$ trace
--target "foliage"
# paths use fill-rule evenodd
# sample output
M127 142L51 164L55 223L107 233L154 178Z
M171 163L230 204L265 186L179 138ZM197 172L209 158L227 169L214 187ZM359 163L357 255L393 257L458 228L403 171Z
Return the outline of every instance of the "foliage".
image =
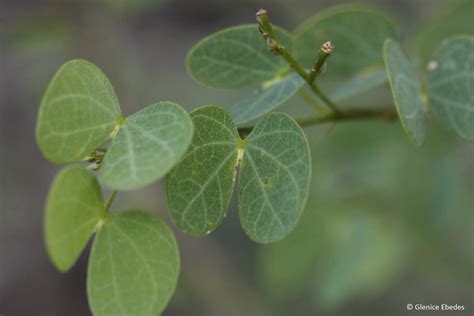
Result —
M166 174L181 157L189 146L193 132L192 123L186 112L176 104L169 102L158 102L130 116L123 122L117 135L108 149L101 166L100 177L102 181L107 187L115 189L133 189L152 182Z
M179 267L179 257L177 245L171 230L163 221L144 212L136 211L129 211L125 212L119 212L110 216L104 226L97 235L90 253L87 281L87 288L90 305L94 315L157 315L165 308L173 292L177 282Z
M420 145L424 142L425 136L425 118L421 93L421 89L414 70L411 64L399 43L391 39L386 39L384 47L384 55L387 72L393 96L394 102L399 114L400 120L407 135L416 145Z
M336 44L337 54L331 57L330 70L328 74L335 76L347 76L371 67L382 65L382 59L381 48L385 39L390 37L397 38L398 32L391 18L376 10L362 6L340 6L322 12L302 23L294 32L295 42L295 55L305 67L310 67L314 61L314 55L320 45L329 39Z
M237 173L237 168L240 167L239 186L239 199L240 217L244 230L253 240L264 243L281 239L295 226L301 214L308 191L310 175L310 157L307 141L301 128L287 114L277 113L268 114L261 119L247 138L241 139L229 115L221 108L214 106L204 106L190 113L196 129L192 145L185 157L166 178L166 191L171 214L178 227L193 235L204 235L209 233L219 225L225 216Z
M289 66L281 59L268 53L266 45L258 32L255 32L255 25L245 25L229 28L206 37L194 46L189 53L186 61L189 73L197 80L209 86L220 88L235 88L258 84L272 79L288 70ZM285 44L291 46L291 40L289 34L282 29L276 27L276 32Z
M433 56L434 65L433 69L429 69L427 77L428 96L430 101L431 108L434 114L446 128L453 130L461 137L467 140L474 140L474 116L473 109L474 91L472 83L474 76L472 70L474 66L473 51L474 53L474 36L460 36L450 38L442 42L441 46L435 52Z
M453 0L445 4L445 6L438 16L435 17L430 23L426 23L416 37L415 47L418 55L421 57L424 63L428 62L432 56L434 51L440 44L445 39L454 35L461 34L474 34L474 26L472 22L472 13L474 9L474 3L470 0Z
M108 79L96 66L89 62L82 60L74 60L66 63L58 70L51 82L42 100L38 117L36 135L38 144L46 158L55 163L68 163L76 161L82 158L104 143L116 124L121 118L119 104L113 88Z
M103 199L99 184L94 176L82 166L69 166L61 171L57 176L52 186L47 199L45 219L45 240L49 255L51 260L58 270L63 272L68 270L75 262L86 245L87 242L100 222L105 211L103 204Z
M253 120L267 113L283 104L295 94L304 85L304 80L295 73L294 73L282 78L275 78L267 85L252 95L231 106L229 111L234 120L238 124L242 124Z
M164 309L175 288L179 272L179 253L172 231L163 221L139 210L109 214L109 208L118 190L138 189L165 176L165 191L171 217L178 228L193 236L203 236L218 228L225 216L235 187L241 224L246 234L255 242L266 243L281 240L291 233L302 216L306 219L290 238L270 248L262 260L266 268L276 263L263 274L270 287L288 294L282 284L297 292L315 264L327 273L315 276L321 285L316 292L328 305L336 304L360 289L383 287L386 278L370 279L368 271L377 271L388 278L398 268L397 261L405 249L398 249L397 237L385 231L386 222L365 211L368 206L355 203L349 208L342 204L343 198L328 194L326 200L310 199L311 212L303 213L310 190L312 164L309 144L302 127L323 123L359 119L399 120L409 139L418 146L424 142L428 122L425 112L432 111L440 123L466 140L474 139L472 68L474 48L471 25L465 11L470 1L460 1L449 13L457 18L456 24L435 32L424 30L420 34L422 69L417 69L403 49L393 19L376 10L362 6L339 6L320 13L304 22L292 33L272 25L265 9L257 12L257 25L245 25L228 28L207 37L196 44L187 55L187 67L190 75L203 84L218 88L254 87L257 91L227 109L214 105L201 106L189 113L173 102L157 102L128 117L122 116L118 100L109 79L98 67L84 60L68 61L57 71L45 93L39 109L36 138L40 149L49 161L68 165L56 177L49 192L45 218L45 238L49 257L58 270L67 271L75 262L91 236L95 233L87 276L88 299L94 315L157 315ZM339 104L387 82L392 92L394 107L350 107ZM273 112L298 93L306 93L303 87L313 92L304 98L316 114L295 119L285 113ZM340 276L338 265L345 262L340 253L332 252L333 244L348 251L354 264ZM103 201L101 186L112 190L106 202ZM289 261L298 261L299 268L293 271L286 266ZM338 218L335 208L354 216ZM360 244L367 246L360 253L353 250ZM446 25L446 17L442 17L435 25ZM421 70L426 78L426 84L418 79ZM307 247L314 247L316 251L306 252ZM331 231L342 232L329 237ZM284 260L275 260L285 254ZM75 163L88 163L87 167Z

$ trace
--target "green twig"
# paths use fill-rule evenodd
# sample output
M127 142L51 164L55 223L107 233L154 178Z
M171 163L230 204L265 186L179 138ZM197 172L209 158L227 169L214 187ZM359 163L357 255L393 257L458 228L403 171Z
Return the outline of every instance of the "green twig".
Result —
M331 54L335 47L335 46L332 42L328 41L322 45L319 51L318 56L310 72L308 79L309 82L313 83L318 75L323 74L326 70L326 60Z
M271 38L274 39L275 37L272 25L271 24L266 10L265 9L261 9L256 13L256 17L260 27L260 31L262 35L265 39Z
M307 73L304 68L300 65L285 47L277 39L266 10L260 9L256 14L260 32L265 40L269 51L275 55L278 55L284 58L292 69L296 72L304 79L311 89L332 111L317 115L296 120L298 124L303 127L330 122L369 119L379 119L388 121L397 119L397 115L392 108L382 109L350 109L342 111L337 106L320 88L315 81L316 77L324 72L327 58L330 56L335 46L332 42L328 41L322 45L311 71ZM239 128L239 133L243 139L252 132L253 127L247 127L243 128Z
M320 97L326 104L329 107L336 113L343 113L338 108L338 106L324 93L321 90L314 80L317 75L308 74L305 70L296 60L286 48L286 47L279 42L276 37L273 28L271 24L266 10L260 9L256 14L257 20L259 24L259 30L263 37L266 41L268 49L272 54L281 56L286 60L290 67L304 79L310 87L312 91ZM320 72L325 61L335 46L330 42L323 44L324 49L327 53L321 53L322 56L317 58L314 69L317 73ZM325 54L328 56L323 56ZM323 51L322 47L321 51Z
M357 120L363 120L370 119L374 120L393 121L397 119L397 114L391 107L386 109L355 109L347 110L342 113L338 112L327 112L326 114L320 115L311 116L306 118L296 119L296 121L300 126L305 127L332 122L346 121ZM252 131L254 127L245 127L237 129L239 133L242 138L247 137Z
M320 115L299 119L296 120L300 126L305 127L323 123L340 121L361 120L370 119L388 121L392 121L397 119L397 113L391 109L350 109L352 110L347 110L342 113L331 112L324 115Z

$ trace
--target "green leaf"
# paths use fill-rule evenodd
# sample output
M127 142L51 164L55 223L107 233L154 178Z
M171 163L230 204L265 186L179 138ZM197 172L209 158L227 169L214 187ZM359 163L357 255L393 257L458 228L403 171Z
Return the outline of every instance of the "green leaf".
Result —
M294 95L304 84L304 80L296 73L293 73L279 80L268 87L264 88L253 95L231 106L230 113L236 124L240 124L245 123L257 118L281 105Z
M182 160L166 177L166 193L171 216L178 227L189 234L202 236L217 228L224 218L227 211L235 180L237 166L241 165L239 189L239 208L242 226L251 239L263 243L275 241L282 238L291 231L299 219L307 197L310 175L310 157L308 143L301 129L293 119L283 113L271 113L264 116L247 139L241 140L230 116L224 109L216 106L204 106L190 113L196 129L192 144Z
M94 241L89 261L87 279L87 292L90 306L95 316L125 315L159 315L166 306L176 286L179 270L179 255L176 241L170 228L161 220L144 212L136 211L129 211L116 213L109 216Z
M167 200L172 218L178 227L191 235L202 236L213 230L222 222L228 207L236 174L237 152L237 142L239 138L236 128L230 116L223 108L216 106L203 106L189 113L195 126L195 131L191 145L180 163L167 175L165 183Z
M45 239L47 251L51 261L58 270L63 272L68 270L75 262L86 245L101 217L104 211L102 193L95 177L85 167L79 166L69 166L61 171L56 177L49 192L46 205L45 222Z
M239 177L239 212L242 225L246 233L252 240L263 243L271 242L279 240L286 236L296 225L300 217L308 195L311 172L311 161L308 143L303 131L295 121L287 115L282 113L271 113L264 116L257 124L247 139Z
M433 68L428 71L427 77L428 95L431 108L434 114L446 128L453 130L461 137L467 140L474 140L474 49L474 36L458 36L443 41L434 54L432 59L434 64Z
M295 32L295 50L297 58L304 66L309 68L315 61L316 53L324 42L330 40L336 45L336 49L329 60L327 76L343 76L357 72L375 65L382 65L382 56L381 52L385 38L390 37L396 37L397 31L391 19L381 12L362 6L340 6L330 9L311 18L298 27Z
M440 14L430 22L424 23L425 26L416 38L415 45L416 50L422 58L424 63L428 62L434 51L445 38L460 34L474 34L474 25L473 21L474 3L472 0L460 0L456 1L449 1L449 4L440 9Z
M67 163L76 161L82 158L106 141L121 115L118 101L112 86L105 74L93 64L84 60L73 60L64 64L57 72L50 83L42 100L37 120L36 137L39 147L46 158L54 163Z
M192 48L187 57L187 66L189 74L193 76L196 80L210 86L221 88L234 88L255 85L274 78L288 69L288 65L281 57L272 55L267 49L265 41L259 32L256 24L239 26L228 28L213 34L205 38L199 42ZM291 42L289 34L285 31L279 28L275 28L277 38L284 43L287 48L291 49Z
M151 183L167 173L183 155L191 142L193 131L193 126L191 120L185 110L178 105L170 102L158 102L128 117L122 125L117 135L108 149L100 170L100 179L107 186L113 189L134 189Z
M333 101L337 102L348 99L352 97L360 94L369 90L377 87L384 83L388 80L387 75L385 69L373 69L375 70L364 71L353 78L339 85L337 89L329 93L330 96Z
M386 68L395 105L405 132L411 141L416 145L420 145L424 142L426 130L426 123L420 86L412 65L410 61L398 42L392 39L386 39L384 46L384 56Z

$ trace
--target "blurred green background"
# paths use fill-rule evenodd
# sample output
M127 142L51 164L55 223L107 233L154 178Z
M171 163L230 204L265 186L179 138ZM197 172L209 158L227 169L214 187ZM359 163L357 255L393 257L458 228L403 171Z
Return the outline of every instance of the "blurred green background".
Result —
M161 182L141 190L120 193L113 210L141 209L158 214L168 222L176 233L181 253L182 268L177 290L164 315L409 315L418 313L426 315L472 315L474 264L473 204L474 188L474 146L458 139L431 119L427 142L420 150L410 145L398 123L365 122L322 125L305 130L312 144L313 166L313 185L304 215L296 230L284 241L271 245L254 244L243 234L234 205L220 229L205 238L195 238L184 235L172 225L164 201ZM265 6L275 23L291 30L303 20L324 8L342 2L325 0L271 1L243 0L178 1L174 0L2 0L0 4L0 270L0 316L35 315L61 316L89 315L85 286L88 250L68 274L61 274L53 269L47 258L42 239L43 206L49 185L59 168L44 160L35 144L34 133L36 115L42 94L55 71L68 59L85 58L100 66L113 82L125 114L130 114L156 101L171 100L191 109L203 104L229 105L249 92L216 90L199 85L186 74L184 62L187 51L202 37L225 27L243 23L253 23L256 10ZM408 51L419 28L450 1L445 0L356 1L372 4L391 13L399 23ZM465 312L407 312L407 303L465 305ZM385 85L376 91L351 101L362 104L389 103L389 88ZM301 99L294 97L283 109L296 115L306 113Z

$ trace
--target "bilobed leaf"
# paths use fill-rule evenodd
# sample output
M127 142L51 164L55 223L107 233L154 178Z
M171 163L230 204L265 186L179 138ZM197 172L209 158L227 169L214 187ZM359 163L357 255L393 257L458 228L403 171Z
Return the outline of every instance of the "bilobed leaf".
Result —
M198 81L210 86L221 88L235 88L259 84L265 81L273 79L289 67L284 60L278 56L272 55L268 50L265 42L258 30L257 25L243 25L225 29L209 36L200 41L192 48L187 57L187 64L188 72ZM290 36L283 30L279 28L275 28L277 38L289 49L291 49L291 43Z
M440 122L447 128L454 131L461 137L467 140L474 140L474 36L466 36L455 37L445 40L437 49L432 58L433 68L428 70L427 78L428 94L431 109Z
M424 23L425 26L417 37L415 43L416 50L422 58L424 63L428 62L434 51L445 38L461 34L467 34L474 35L474 29L473 17L474 7L474 1L470 0L453 0L445 3L448 5L441 7L439 16L435 17L430 23Z
M304 84L304 80L296 73L292 73L273 84L260 90L253 95L233 105L230 109L230 113L236 124L240 124L248 122L259 117L264 114L273 110L281 105L294 95Z
M90 255L87 276L87 292L90 306L94 316L127 315L154 316L160 314L166 306L175 288L179 272L179 255L176 241L170 228L161 220L147 213L138 211L128 211L111 214L97 235Z
M48 254L52 262L57 269L63 272L68 270L75 262L86 245L100 219L103 212L103 199L101 190L95 176L90 173L85 167L77 166L71 166L62 170L56 177L48 195L45 217L45 241Z
M354 73L375 65L382 65L382 49L384 40L388 37L396 37L397 31L390 18L375 10L361 6L339 6L321 13L308 20L296 29L294 42L296 57L304 66L309 68L314 62L315 54L323 43L329 40L335 44L336 48L329 61L327 76L342 76Z
M308 195L311 172L311 161L309 147L304 133L297 123L288 115L281 113L271 113L264 116L257 124L247 139L239 177L239 212L242 225L248 236L254 241L265 243L279 240L286 236L296 225L300 217Z
M182 160L166 177L166 194L171 215L177 226L184 231L190 234L200 236L204 235L215 229L222 222L227 210L236 174L237 152L237 142L239 138L236 127L228 113L223 108L216 106L203 106L190 113L195 129L192 143Z
M399 114L400 119L406 134L413 143L419 146L424 142L426 129L425 113L424 112L420 86L412 65L410 61L398 42L392 39L387 39L384 45L384 55L386 68L395 105Z
M64 64L57 72L51 82L42 100L38 116L36 131L37 142L42 152L47 159L56 163L65 163L77 161L85 156L106 141L121 115L118 101L112 86L105 74L93 64L84 60L73 60Z
M149 184L167 173L183 155L191 142L193 131L193 125L186 111L176 104L169 102L160 102L149 106L125 119L117 135L108 149L100 170L100 179L107 186L113 189L133 189Z
M301 129L293 119L283 113L271 113L264 116L259 122L252 133L244 140L240 139L236 128L230 116L224 109L217 106L204 106L190 113L196 128L192 144L182 160L166 177L166 193L171 215L174 221L180 229L193 235L202 236L217 228L225 216L232 193L237 168L240 163L239 201L238 205L243 228L252 240L263 243L275 241L282 238L291 231L299 219L307 197L310 175L310 157L308 143Z

